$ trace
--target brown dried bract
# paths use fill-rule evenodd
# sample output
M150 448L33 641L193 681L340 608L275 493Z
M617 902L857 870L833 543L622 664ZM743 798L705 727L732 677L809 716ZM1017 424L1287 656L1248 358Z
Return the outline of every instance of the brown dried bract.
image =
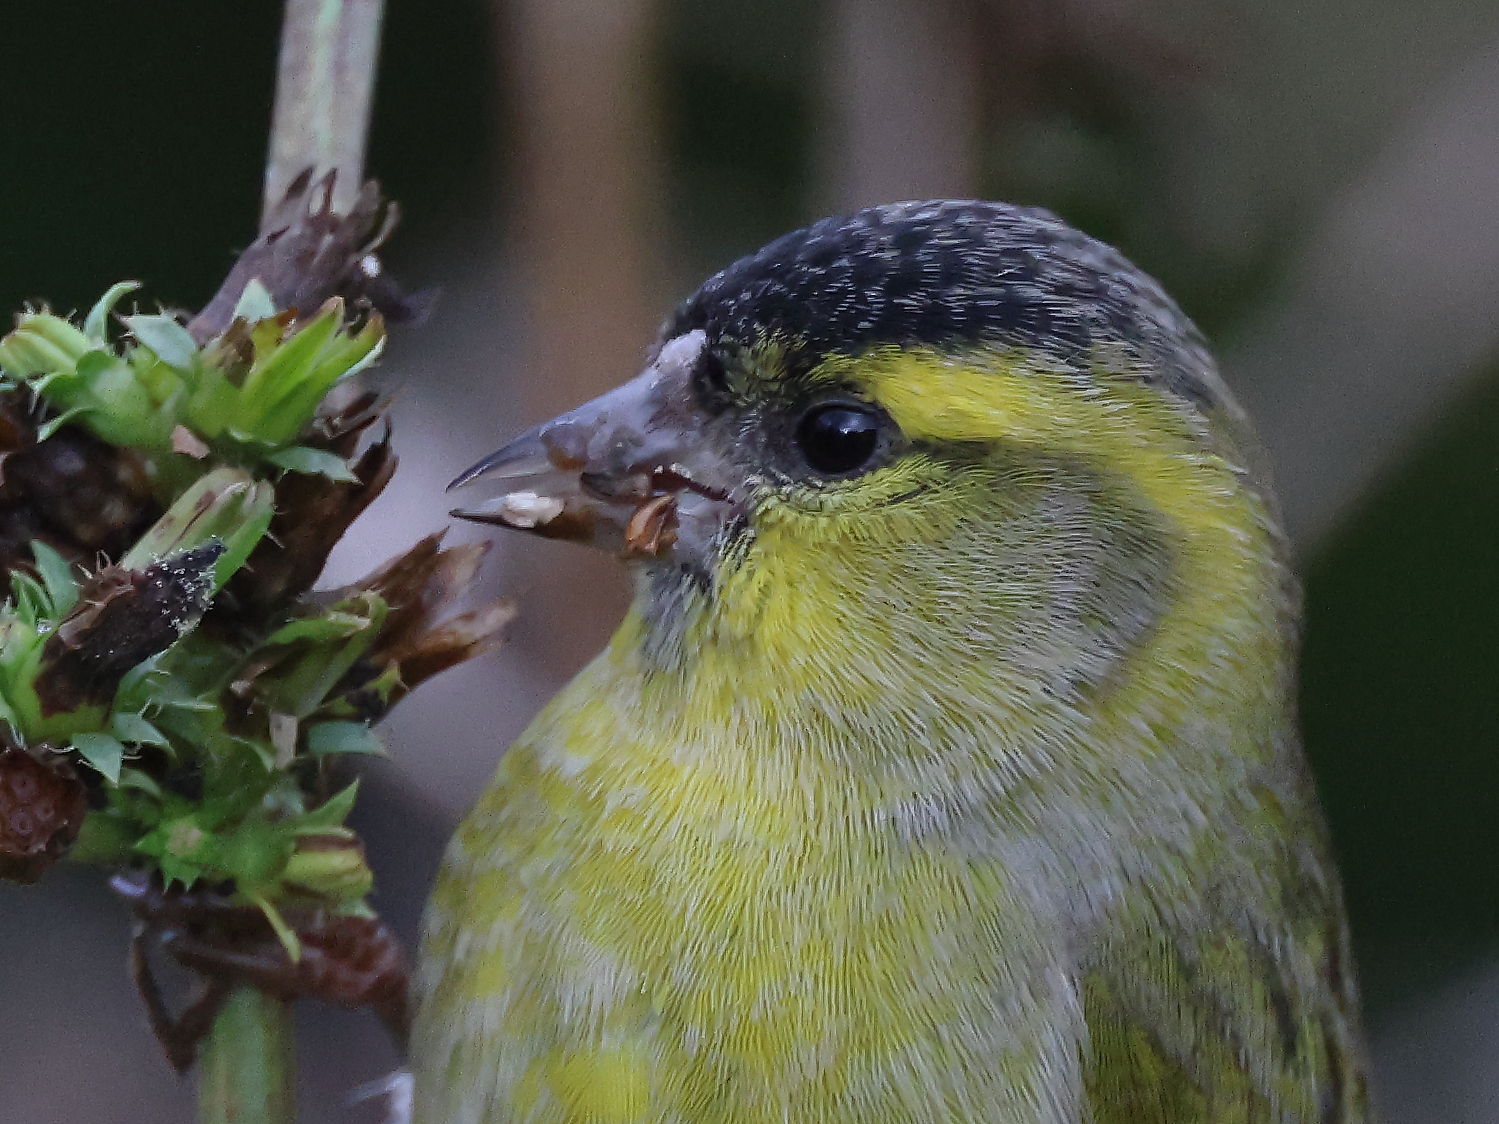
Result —
M499 600L473 611L456 616L413 637L409 643L390 657L399 667L400 681L392 692L388 703L392 705L433 675L497 647L502 629L515 617L516 609L509 601Z
M377 592L391 607L373 651L376 656L394 654L406 648L423 632L431 628L437 619L468 587L475 577L489 547L488 543L469 544L445 549L441 546L444 534L440 532L427 535L403 555L390 561L355 584L352 588Z
M0 394L0 568L9 571L32 565L32 541L40 539L71 561L89 565L99 553L118 554L156 519L161 510L153 497L145 460L138 451L114 447L74 426L63 426L45 442L37 443L37 429L50 413L42 406L29 404L25 390Z
M430 676L498 646L503 628L516 613L509 601L497 601L439 623L439 618L470 586L490 545L485 543L442 549L442 532L421 539L410 551L358 582L353 588L378 592L391 608L366 659L366 671L377 671L396 665L400 680L387 702L390 706Z
M47 752L45 761L15 746L0 748L0 878L26 883L35 882L53 862L62 857L75 841L87 810L86 789L66 760Z
M125 674L144 660L170 646L200 619L208 604L214 563L224 550L216 542L160 560L143 570L129 571L113 566L100 571L80 592L80 600L44 644L39 670L34 681L43 717L73 711L86 704L108 705Z
M326 564L329 553L355 519L380 495L396 471L397 459L392 449L389 429L354 459L363 435L383 417L389 403L373 393L365 393L340 409L319 415L302 443L352 460L351 469L358 482L339 482L317 474L287 473L276 483L276 512L267 535L230 582L225 603L236 611L260 616L309 590Z
M673 493L656 496L637 507L626 524L622 554L626 558L658 555L672 545L676 538L677 501Z
M392 234L400 218L397 205L384 199L376 182L366 182L346 216L332 210L333 171L314 182L310 167L295 179L262 228L262 234L240 256L211 302L188 324L188 330L200 344L224 333L232 324L237 303L250 280L259 280L269 293L273 307L311 315L330 298L339 295L379 312L391 323L418 324L428 317L436 295L429 292L408 295L385 274L377 253Z
M409 1028L408 986L409 967L398 937L379 919L335 915L319 910L286 909L281 914L297 935L302 955L293 963L262 912L214 893L169 890L138 872L122 872L111 881L114 890L129 901L140 925L131 961L153 1028L174 1066L183 1071L192 1064L198 1042L211 1024L213 1013L234 985L247 984L280 998L314 997L347 1008L370 1007L398 1042L403 1045ZM180 1016L173 1016L157 988L148 965L149 942L154 942L172 958L204 978L206 992Z
M352 706L360 720L375 722L393 705L428 677L498 646L501 631L516 612L508 601L500 600L442 621L443 614L464 594L476 575L489 544L471 544L443 549L442 532L421 539L411 549L351 586L309 595L318 604L333 604L367 591L377 593L389 608L369 648L331 692ZM227 690L235 712L248 716L258 705L260 680L296 658L297 644L267 650L246 664ZM395 668L396 682L376 691L367 686Z

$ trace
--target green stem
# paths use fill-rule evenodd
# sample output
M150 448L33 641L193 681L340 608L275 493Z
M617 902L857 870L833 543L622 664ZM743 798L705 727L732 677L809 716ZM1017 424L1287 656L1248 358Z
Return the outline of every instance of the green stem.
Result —
M262 213L263 219L282 198L290 182L310 165L320 174L330 169L338 171L333 200L334 210L344 214L362 186L364 157L373 93L384 0L286 0L276 94Z
M235 989L216 1018L200 1054L199 1124L296 1124L294 1026L290 1004L251 988Z

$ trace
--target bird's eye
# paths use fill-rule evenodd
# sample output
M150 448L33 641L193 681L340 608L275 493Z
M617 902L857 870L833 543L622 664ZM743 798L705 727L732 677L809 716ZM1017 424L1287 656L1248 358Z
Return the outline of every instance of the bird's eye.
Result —
M878 414L872 409L848 404L835 403L816 406L803 417L796 430L796 440L809 465L817 472L827 475L839 475L852 472L864 466L872 458L878 444L880 421Z

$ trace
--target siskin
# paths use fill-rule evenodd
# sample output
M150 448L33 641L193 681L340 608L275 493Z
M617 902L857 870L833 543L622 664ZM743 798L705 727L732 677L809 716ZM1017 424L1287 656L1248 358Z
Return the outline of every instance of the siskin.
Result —
M608 647L534 720L452 842L427 913L412 1061L420 1124L741 1124L1353 1122L1367 1119L1364 1048L1340 889L1294 725L1298 590L1257 446L1198 332L1156 284L1118 254L1040 211L970 201L880 206L793 232L711 278L670 320L643 374L607 395L522 436L459 478L501 480L504 493L460 515L619 550L635 569L635 602Z

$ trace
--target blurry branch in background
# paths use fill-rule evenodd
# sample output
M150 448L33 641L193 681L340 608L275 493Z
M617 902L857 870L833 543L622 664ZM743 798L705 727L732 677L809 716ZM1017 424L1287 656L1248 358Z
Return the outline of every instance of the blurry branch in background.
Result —
M258 279L277 309L316 307L330 293L368 300L391 323L420 323L431 309L429 294L408 298L382 272L377 254L400 220L397 206L382 198L377 184L363 181L363 164L375 78L383 0L286 0L259 238L238 259L217 293L188 326L199 343L226 329L248 281Z
M1304 553L1332 536L1369 490L1402 457L1466 385L1488 368L1499 339L1499 225L1493 218L1499 195L1499 133L1494 128L1494 107L1499 104L1499 57L1492 45L1408 112L1366 170L1334 197L1293 264L1285 293L1223 358L1228 373L1259 426L1278 473L1289 531Z
M833 0L827 13L828 67L824 78L829 119L824 124L819 205L832 213L903 199L971 197L979 193L976 145L982 124L979 68L981 47L970 0Z
M639 371L660 318L658 264L653 251L651 201L660 194L658 125L650 64L652 37L660 14L658 0L522 0L495 7L495 40L503 71L511 76L518 186L513 236L525 294L525 378L516 386L520 404L531 420L543 420L595 396ZM526 604L541 610L533 620L524 612L513 637L558 681L567 678L597 649L626 604L625 577L611 558L563 547L530 555L518 581Z

